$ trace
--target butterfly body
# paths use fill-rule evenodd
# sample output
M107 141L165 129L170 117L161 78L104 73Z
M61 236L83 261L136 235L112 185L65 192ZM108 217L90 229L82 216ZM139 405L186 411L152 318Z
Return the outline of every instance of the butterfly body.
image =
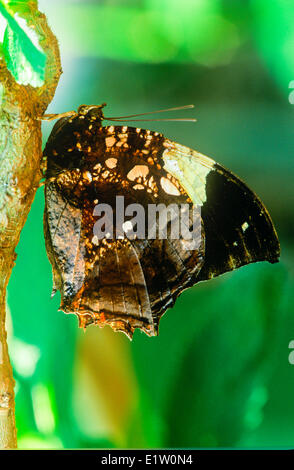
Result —
M61 292L61 310L78 315L80 326L84 327L92 323L102 325L107 324L131 337L136 327L151 336L157 334L160 317L175 301L182 290L197 283L251 262L266 260L275 263L279 256L279 243L268 212L254 193L234 175L207 157L189 148L173 142L156 132L128 126L102 126L102 108L88 107L75 115L61 119L56 124L49 138L44 152L47 162L45 194L46 200L44 220L46 247L53 269L54 289ZM118 214L117 197L123 198L125 208L137 204L146 209L143 226L148 226L147 208L158 205L188 207L188 226L191 228L195 205L200 208L196 249L186 249L185 241L171 237L170 223L164 238L143 236L128 237L117 221ZM111 206L114 232L102 238L95 236L96 208L99 204ZM154 219L151 229L158 228L158 220ZM132 218L124 222L130 225Z

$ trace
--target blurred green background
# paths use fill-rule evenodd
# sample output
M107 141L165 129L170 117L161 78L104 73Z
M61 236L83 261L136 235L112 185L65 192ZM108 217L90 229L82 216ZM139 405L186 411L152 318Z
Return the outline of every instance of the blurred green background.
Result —
M18 258L9 284L8 301L10 312L8 320L10 350L16 382L16 416L20 448L100 448L223 447L294 447L294 366L289 363L289 342L294 339L293 290L294 178L294 109L291 98L294 76L294 4L292 0L98 0L43 0L38 3L60 43L63 72L54 100L47 111L52 113L75 109L82 103L91 104L108 103L109 115L124 115L194 103L197 109L178 116L197 116L198 123L146 123L150 129L161 131L170 138L207 154L236 173L252 187L268 207L276 226L282 246L281 262L276 265L262 263L245 267L184 292L173 309L168 311L161 321L159 337L149 338L139 331L135 333L133 341L109 328L90 327L85 333L77 328L77 318L58 312L59 296L51 300L51 268L46 256L42 224L44 202L43 189L39 190L17 248ZM44 144L52 127L52 123L43 123Z

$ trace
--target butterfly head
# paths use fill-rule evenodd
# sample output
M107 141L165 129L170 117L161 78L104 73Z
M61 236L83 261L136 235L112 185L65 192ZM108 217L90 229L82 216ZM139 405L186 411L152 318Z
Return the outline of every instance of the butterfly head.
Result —
M83 116L92 121L101 121L104 119L103 110L102 112L103 109L106 105L106 103L102 103L101 105L80 105L77 112L79 116Z

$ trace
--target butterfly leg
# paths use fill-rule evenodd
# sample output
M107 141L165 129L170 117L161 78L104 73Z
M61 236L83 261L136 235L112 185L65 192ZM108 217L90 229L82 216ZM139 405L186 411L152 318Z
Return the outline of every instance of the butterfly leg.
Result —
M51 121L57 119L59 119L63 117L73 116L77 114L76 111L69 111L64 113L50 114L45 114L41 117L39 117L36 119L43 121Z

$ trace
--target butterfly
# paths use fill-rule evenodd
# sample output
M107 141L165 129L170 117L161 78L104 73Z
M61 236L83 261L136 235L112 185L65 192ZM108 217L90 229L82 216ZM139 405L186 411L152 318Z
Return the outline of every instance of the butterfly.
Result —
M150 336L157 335L161 316L173 305L181 292L199 282L207 280L250 263L261 261L277 262L280 254L279 241L268 211L258 197L239 178L207 156L174 142L157 132L123 125L102 126L104 105L80 106L77 112L66 113L55 123L44 150L46 165L44 228L46 248L53 272L53 293L59 290L61 294L60 310L77 315L80 328L94 323L101 327L108 324L116 331L121 331L131 338L136 327ZM171 236L171 219L167 219L165 237L129 236L125 229L98 237L94 227L104 228L118 215L117 197L123 198L126 208L139 204L144 210L150 207L188 207L186 226L189 230L196 219L198 229L197 243L193 249L187 248L187 240ZM136 228L130 212L129 217L120 227ZM98 206L105 209L103 225L97 217ZM151 230L158 229L159 221L155 216ZM197 218L193 219L195 207L201 208ZM105 207L113 210L107 220ZM143 214L143 225L148 219Z

